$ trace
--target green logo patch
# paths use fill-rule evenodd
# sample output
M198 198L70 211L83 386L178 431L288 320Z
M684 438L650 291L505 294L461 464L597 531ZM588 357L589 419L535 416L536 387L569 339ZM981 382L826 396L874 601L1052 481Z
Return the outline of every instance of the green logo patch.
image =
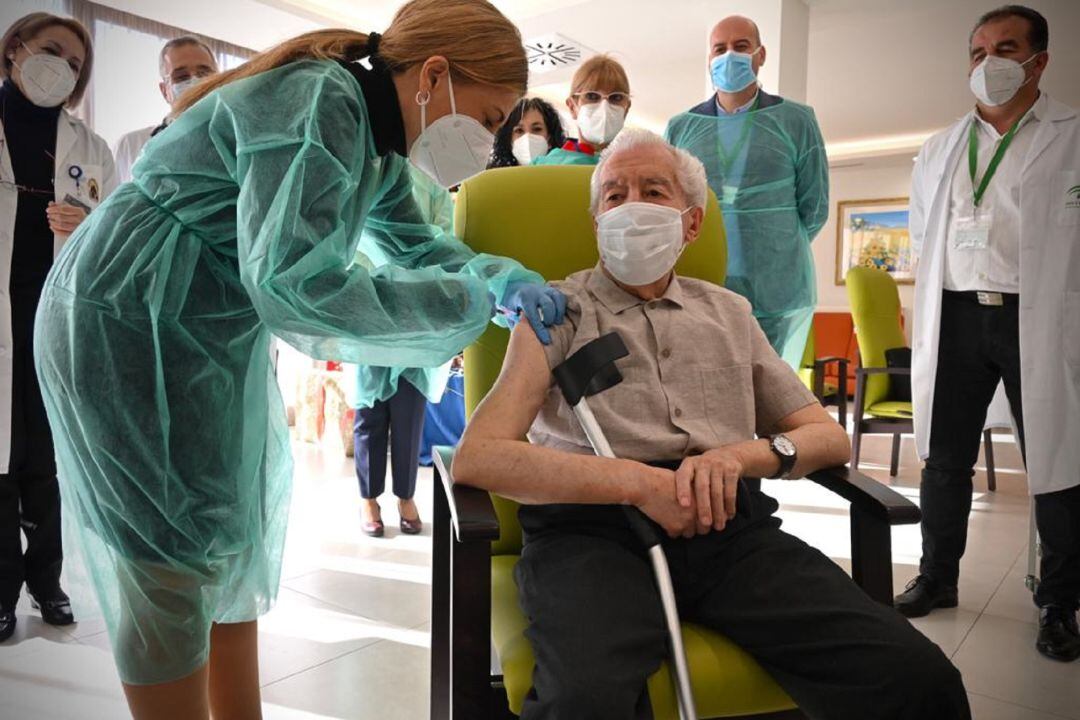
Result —
M1066 198L1065 207L1070 210L1075 210L1080 211L1080 185L1075 185L1066 191Z

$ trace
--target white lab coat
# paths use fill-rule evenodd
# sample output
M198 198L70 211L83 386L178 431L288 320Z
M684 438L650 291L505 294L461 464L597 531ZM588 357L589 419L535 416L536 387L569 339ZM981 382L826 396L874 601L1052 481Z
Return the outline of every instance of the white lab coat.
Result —
M143 148L149 140L157 126L151 126L130 132L121 137L116 146L115 160L117 180L119 184L129 182L132 178L132 167L141 154Z
M55 200L62 203L69 194L93 209L117 186L113 157L107 144L80 120L62 110L58 122L54 178ZM9 291L12 255L14 246L14 229L19 193L8 183L0 184L0 474L7 473L10 458L13 361L13 334ZM0 178L13 181L14 175L4 129L0 122ZM54 258L59 252L67 238L54 235ZM78 185L68 172L75 165L83 170Z
M1080 486L1080 117L1074 109L1049 98L1023 167L1020 185L1020 339L1022 402L1030 494L1042 494ZM950 184L958 162L967 162L968 130L974 117L971 112L954 125L929 139L919 152L913 175L910 215L911 238L920 258L916 279L912 387L917 448L921 459L928 457L940 330L941 296L950 205Z

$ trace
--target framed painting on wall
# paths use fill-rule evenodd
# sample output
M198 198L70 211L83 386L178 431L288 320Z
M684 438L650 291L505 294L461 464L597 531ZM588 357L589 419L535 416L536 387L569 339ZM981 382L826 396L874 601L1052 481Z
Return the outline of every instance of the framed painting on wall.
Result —
M913 284L915 279L916 260L909 232L909 198L893 198L889 199L844 201L838 203L837 224L836 285L843 285L849 269L860 266L877 268L886 271L900 284Z

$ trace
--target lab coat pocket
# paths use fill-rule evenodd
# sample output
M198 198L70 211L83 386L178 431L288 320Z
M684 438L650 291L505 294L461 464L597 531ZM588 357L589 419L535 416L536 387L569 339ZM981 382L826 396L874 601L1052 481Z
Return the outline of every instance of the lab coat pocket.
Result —
M745 440L753 436L755 425L753 401L754 396L752 370L751 365L745 364L712 369L702 370L702 393L704 400L706 417L719 445Z
M1076 227L1080 225L1080 172L1068 170L1059 172L1059 181L1055 187L1055 196L1052 200L1058 226Z
M1064 352L1068 363L1072 365L1075 370L1080 371L1080 319L1080 291L1066 291L1064 300L1062 333L1063 333Z

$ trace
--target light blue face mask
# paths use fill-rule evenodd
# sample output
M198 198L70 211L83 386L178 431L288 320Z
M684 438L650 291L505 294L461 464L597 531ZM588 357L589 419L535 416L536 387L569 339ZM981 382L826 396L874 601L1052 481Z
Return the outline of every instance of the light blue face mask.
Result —
M757 79L752 66L752 57L761 50L761 46L752 53L744 53L729 51L714 58L711 62L710 66L713 85L718 91L729 93L738 92L750 86Z

